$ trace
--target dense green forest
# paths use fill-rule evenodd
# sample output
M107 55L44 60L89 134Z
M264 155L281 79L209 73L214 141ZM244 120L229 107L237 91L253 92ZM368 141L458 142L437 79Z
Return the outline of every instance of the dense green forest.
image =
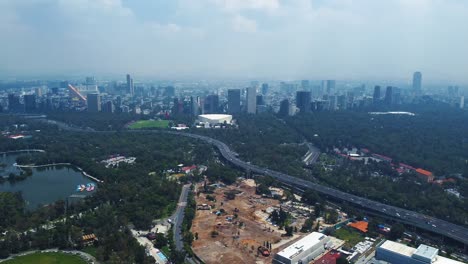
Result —
M98 113L82 112L51 112L46 114L49 119L59 121L71 125L84 128L89 127L99 131L120 130L124 129L126 124L134 120L144 119L149 117L142 115L138 115L130 113L106 113L102 112Z
M14 141L0 136L0 150L10 150L28 148L43 149L47 152L27 157L36 164L69 162L84 169L88 173L104 181L93 196L87 198L81 203L72 205L68 212L70 216L81 212L83 217L70 219L67 224L57 222L55 228L48 230L41 228L37 232L18 236L19 232L25 231L52 220L65 218L65 201L58 201L54 204L31 212L24 210L24 203L20 193L0 193L0 232L9 231L0 245L0 257L8 256L8 254L33 248L46 248L53 247L68 248L72 246L65 235L70 232L74 242L83 234L95 233L99 238L96 251L98 259L105 262L118 259L126 261L134 260L138 263L152 263L143 250L131 236L127 227L131 224L144 231L150 227L152 220L170 215L175 208L180 192L180 184L166 180L163 172L180 164L199 164L213 159L213 149L199 142L195 142L183 137L150 133L75 133L60 130L46 126L42 123L3 117L5 126L18 122L26 122L30 130L41 129L30 139ZM99 161L113 154L119 154L136 157L136 163L132 165L122 165L118 168L106 168Z
M372 115L365 112L321 112L305 115L299 115L285 119L288 124L296 129L323 150L330 150L334 147L347 147L352 146L369 149L373 152L392 157L397 162L403 162L416 167L421 167L431 171L440 176L448 175L454 173L462 173L468 178L468 112L440 107L432 109L420 109L415 112L416 116L400 115Z
M417 185L418 180L412 177L403 180L408 184L407 188L401 188L404 184L394 178L398 176L390 167L383 164L368 166L358 163L351 163L340 164L336 170L324 171L316 168L310 173L313 178L302 168L301 158L306 151L306 147L298 144L303 141L305 137L326 152L331 151L333 147L347 147L352 146L369 148L374 152L390 156L397 162L404 162L414 166L432 170L438 175L446 175L459 172L466 174L467 168L467 140L468 130L467 113L443 107L417 106L403 110L415 111L416 116L394 115L371 115L366 112L323 112L306 115L299 115L281 120L270 114L254 115L242 115L235 117L240 128L220 129L195 129L191 131L219 139L228 144L239 154L241 159L293 175L318 181L352 193L370 197L383 202L410 209L421 208L422 212L465 225L466 199L457 199L445 193L441 187L428 185ZM468 197L468 184L466 180L458 179L457 188L464 197ZM408 191L418 189L418 193L423 193L421 199ZM221 179L231 183L233 177L227 175ZM372 171L388 177L369 176ZM446 213L453 203L455 210ZM217 166L212 166L212 171L218 171ZM328 160L333 161L335 157L329 156Z

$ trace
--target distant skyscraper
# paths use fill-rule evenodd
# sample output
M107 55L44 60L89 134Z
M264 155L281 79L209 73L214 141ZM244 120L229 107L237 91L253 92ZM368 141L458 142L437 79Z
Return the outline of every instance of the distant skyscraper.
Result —
M326 94L330 95L334 93L335 91L336 81L334 80L325 80L327 81L322 81L322 88L326 93Z
M89 93L91 94L87 94L87 98L88 110L90 112L100 112L101 110L101 104L100 95L96 93Z
M269 85L267 83L263 83L261 88L262 90L262 94L265 95L267 94L269 89Z
M217 95L209 95L205 98L204 105L204 114L214 114L219 113L219 96Z
M256 98L256 102L257 106L260 105L264 105L263 95L257 95Z
M282 117L288 116L289 112L290 104L288 99L285 99L280 102L280 106L279 110L278 115Z
M127 74L126 76L126 80L127 92L129 94L132 96L134 96L134 87L133 80L130 75L131 74Z
M338 110L338 96L334 95L328 97L329 99L329 110L336 111L334 110Z
M381 94L381 87L379 86L375 86L374 89L373 98L373 102L374 104L378 104L380 102Z
M86 77L86 83L84 84L89 85L96 85L96 82L94 77Z
M10 112L21 112L22 110L21 103L20 105L20 100L19 96L18 96L14 94L8 94L8 108Z
M416 94L420 94L422 89L422 76L421 72L414 72L413 77L413 92Z
M248 87L247 90L246 103L247 101L247 113L255 114L256 112L256 87Z
M385 102L385 103L387 106L391 106L393 103L393 87L389 86L386 88L385 99L384 98Z
M164 96L171 97L175 96L175 88L172 86L166 86L168 87L164 87Z
M114 113L115 109L115 107L113 103L111 102L113 101L108 101L102 105L102 112L113 113Z
M191 104L191 113L193 116L197 116L201 114L201 100L199 96L195 97L191 96L190 98Z
M176 97L173 99L173 103L172 114L179 114L183 113L183 100L178 100L180 99Z
M465 105L465 100L464 96L461 96L460 99L460 109L464 109Z
M241 93L240 89L229 89L228 92L228 113L232 114L239 113L241 110L240 102L241 100Z
M301 86L302 90L309 91L310 87L310 83L309 80L302 80L301 82Z
M37 87L35 90L35 93L36 97L42 97L42 88L41 87Z
M297 91L296 94L296 105L298 109L299 107L300 113L306 113L311 111L311 92L307 91Z
M67 81L61 81L59 84L59 88L68 88L69 82Z
M25 110L27 113L31 113L37 110L36 101L36 95L32 94L27 94L29 95L24 95L23 100L24 98Z

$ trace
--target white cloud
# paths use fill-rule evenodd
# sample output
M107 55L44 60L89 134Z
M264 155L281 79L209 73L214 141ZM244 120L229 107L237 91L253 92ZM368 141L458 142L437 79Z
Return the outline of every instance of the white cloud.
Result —
M169 0L158 9L146 10L148 1L117 0L0 0L0 34L5 40L0 51L0 73L8 71L40 73L72 73L77 70L98 74L102 72L124 72L156 74L172 73L209 74L228 77L255 74L274 76L328 78L405 76L416 69L423 71L427 80L431 76L447 76L468 81L465 71L468 66L468 54L464 45L468 40L464 27L468 22L468 2L460 0L389 0L385 1L365 0Z
M257 24L255 20L252 20L243 16L239 15L236 15L232 20L232 26L234 30L234 31L238 32L247 33L255 33L257 30Z
M212 0L213 2L224 9L228 11L237 11L245 9L271 10L279 9L280 5L280 4L278 0Z
M156 23L152 23L150 26L158 33L176 33L181 31L182 29L179 25L172 23L164 24Z

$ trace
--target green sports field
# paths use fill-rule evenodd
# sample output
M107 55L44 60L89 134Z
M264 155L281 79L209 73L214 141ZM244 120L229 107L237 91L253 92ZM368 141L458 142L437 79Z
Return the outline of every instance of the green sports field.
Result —
M35 253L24 256L17 257L11 260L6 261L1 264L87 264L87 262L79 257L74 255L67 254L54 252L46 253Z
M170 120L141 120L133 123L128 127L131 129L135 129L154 128L166 128L169 126Z

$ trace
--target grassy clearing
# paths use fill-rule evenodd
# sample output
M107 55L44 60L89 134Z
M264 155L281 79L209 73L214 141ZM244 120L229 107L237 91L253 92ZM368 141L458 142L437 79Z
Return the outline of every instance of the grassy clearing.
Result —
M24 256L17 257L11 260L3 262L3 264L86 264L87 262L79 257L74 255L67 254L55 252L46 253L35 253Z
M346 241L346 246L351 247L362 241L364 241L364 237L357 231L352 230L346 227L342 227L334 232L334 236L338 238L339 239Z
M95 257L97 257L96 250L97 252L97 248L93 246L89 246L84 248L80 251L82 251L91 255Z
M135 122L130 125L129 126L130 129L135 129L154 128L166 128L169 126L170 120L141 120Z

